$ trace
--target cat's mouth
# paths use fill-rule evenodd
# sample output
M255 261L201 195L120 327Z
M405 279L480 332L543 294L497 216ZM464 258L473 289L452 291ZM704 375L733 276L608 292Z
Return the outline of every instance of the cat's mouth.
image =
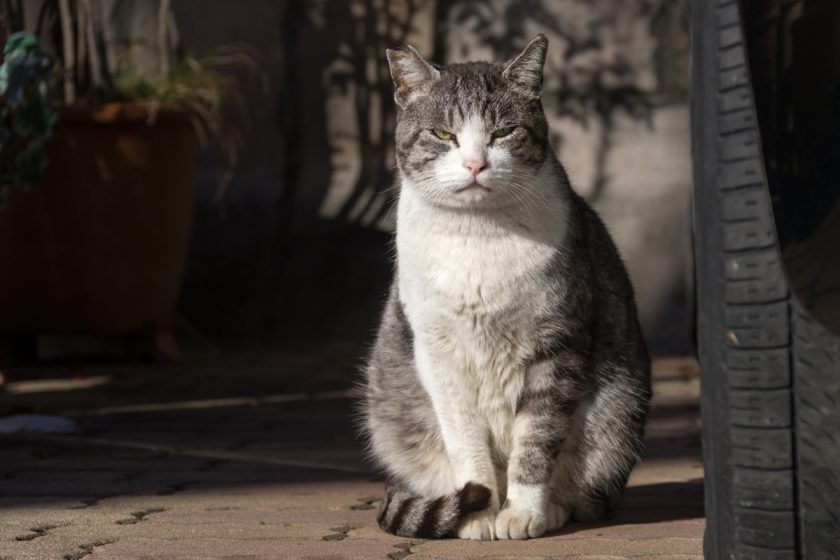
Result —
M475 181L467 185L456 190L456 193L483 192L490 192L491 189Z

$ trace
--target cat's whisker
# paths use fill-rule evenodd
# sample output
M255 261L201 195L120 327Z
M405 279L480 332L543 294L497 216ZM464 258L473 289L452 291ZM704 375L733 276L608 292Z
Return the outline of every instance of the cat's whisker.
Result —
M541 193L529 187L527 183L522 183L506 179L502 181L508 186L512 187L511 192L519 195L520 193L525 196L519 200L527 200L522 204L529 207L529 203L539 203L544 208L550 208L546 197Z

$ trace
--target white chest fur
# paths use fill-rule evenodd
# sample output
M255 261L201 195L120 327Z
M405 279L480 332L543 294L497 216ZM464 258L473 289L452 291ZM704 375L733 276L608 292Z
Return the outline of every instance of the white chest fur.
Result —
M479 216L452 212L431 206L404 187L399 206L397 237L400 296L417 341L435 356L434 363L446 371L421 371L421 376L449 375L455 378L446 380L451 390L463 392L463 403L469 403L486 423L498 451L508 455L514 407L523 387L526 358L531 354L539 317L545 317L546 300L545 271L557 257L563 234L564 215L561 207L546 212L543 224L538 217L524 217L518 224L508 216Z

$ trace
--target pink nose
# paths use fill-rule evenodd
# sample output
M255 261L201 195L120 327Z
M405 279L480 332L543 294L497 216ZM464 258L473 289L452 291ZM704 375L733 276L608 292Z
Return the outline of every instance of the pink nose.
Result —
M470 159L463 161L463 166L470 171L472 175L476 176L483 170L487 167L486 161L483 159Z

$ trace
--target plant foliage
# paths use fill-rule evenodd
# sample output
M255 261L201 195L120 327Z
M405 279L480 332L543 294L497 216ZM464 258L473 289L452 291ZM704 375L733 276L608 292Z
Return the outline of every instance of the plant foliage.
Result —
M45 144L52 132L56 119L56 113L49 108L47 100L47 85L54 61L42 52L37 38L27 33L19 32L10 36L4 48L4 60L0 68L0 204L6 190L11 187L27 188L39 179L46 166Z

